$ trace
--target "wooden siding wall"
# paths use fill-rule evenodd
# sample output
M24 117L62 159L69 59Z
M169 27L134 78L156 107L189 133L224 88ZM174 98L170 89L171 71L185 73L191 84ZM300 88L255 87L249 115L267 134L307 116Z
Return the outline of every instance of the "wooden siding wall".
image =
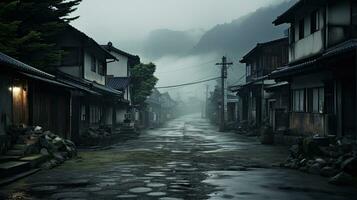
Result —
M293 132L294 133L303 134L312 136L316 134L323 136L325 135L327 131L326 129L328 120L328 116L324 114L304 113L298 113L292 112L290 115L290 128Z
M64 90L59 89L56 87L45 85L45 86L37 81L33 81L30 87L32 92L31 97L31 124L35 126L42 126L45 130L49 130L61 136L66 138L70 138L70 94Z
M27 125L29 120L29 115L28 94L28 90L27 81L26 81L22 79L14 79L12 85L11 90L12 98L13 114L13 118L12 120L14 125L19 125L23 124Z

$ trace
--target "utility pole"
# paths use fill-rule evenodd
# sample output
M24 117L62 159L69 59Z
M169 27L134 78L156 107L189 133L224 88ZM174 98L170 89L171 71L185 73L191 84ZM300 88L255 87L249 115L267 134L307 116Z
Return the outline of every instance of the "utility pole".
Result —
M221 66L221 102L221 106L220 123L220 130L222 133L225 129L225 112L226 108L225 101L225 80L227 77L227 67L234 64L231 62L227 63L227 59L224 55L222 58L222 63L216 63L216 65Z
M209 94L208 96L209 89L209 85L206 85L206 97L205 108L205 112L204 110L205 114L205 117L207 120L208 116L208 102Z

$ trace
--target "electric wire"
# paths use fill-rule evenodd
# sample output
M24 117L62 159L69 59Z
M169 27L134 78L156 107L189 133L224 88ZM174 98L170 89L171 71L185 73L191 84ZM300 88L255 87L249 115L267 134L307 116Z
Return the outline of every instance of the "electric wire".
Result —
M233 86L238 83L244 78L246 77L246 73L243 75L236 81L232 84L229 85Z
M198 64L185 67L174 69L173 70L161 71L158 70L157 73L162 74L168 73L181 71L189 69L197 69L192 67L197 67L197 66L201 67L206 64L212 63L216 61L216 60L217 59L206 62Z
M220 77L217 77L209 79L198 81L197 81L189 83L181 84L177 85L165 86L159 87L155 87L156 89L160 89L173 88L186 86L199 84L202 83L211 81L216 80L222 78Z

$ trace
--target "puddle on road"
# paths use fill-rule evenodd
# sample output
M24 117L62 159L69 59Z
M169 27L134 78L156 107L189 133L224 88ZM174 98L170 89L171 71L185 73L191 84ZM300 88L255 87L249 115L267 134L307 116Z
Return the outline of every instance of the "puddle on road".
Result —
M327 184L324 178L319 178L313 179L317 182L312 183L310 178L305 174L285 170L267 169L255 169L251 171L212 171L206 172L207 179L202 182L204 183L216 186L217 191L214 192L209 195L209 199L214 200L231 199L264 200L268 199L281 200L298 200L331 199L336 200L349 199L353 199L356 194L352 188L341 188ZM289 188L289 191L288 191L283 188Z

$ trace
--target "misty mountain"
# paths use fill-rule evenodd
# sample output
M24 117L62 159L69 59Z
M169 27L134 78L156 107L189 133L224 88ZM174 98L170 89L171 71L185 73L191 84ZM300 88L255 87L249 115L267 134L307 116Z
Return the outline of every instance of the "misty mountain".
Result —
M288 28L285 26L275 26L271 23L276 17L282 13L296 1L290 1L273 6L261 8L248 15L235 20L229 23L218 25L206 32L198 43L193 49L192 53L199 54L211 52L226 53L240 57L250 49L253 48L256 43L263 42L279 38L284 36L284 31Z
M185 54L191 50L192 50L199 40L204 33L204 31L199 29L195 30L183 31L177 31L166 29L160 29L151 32L148 37L144 40L143 45L143 52L146 57L153 59L158 59L165 56L170 55L180 56Z

